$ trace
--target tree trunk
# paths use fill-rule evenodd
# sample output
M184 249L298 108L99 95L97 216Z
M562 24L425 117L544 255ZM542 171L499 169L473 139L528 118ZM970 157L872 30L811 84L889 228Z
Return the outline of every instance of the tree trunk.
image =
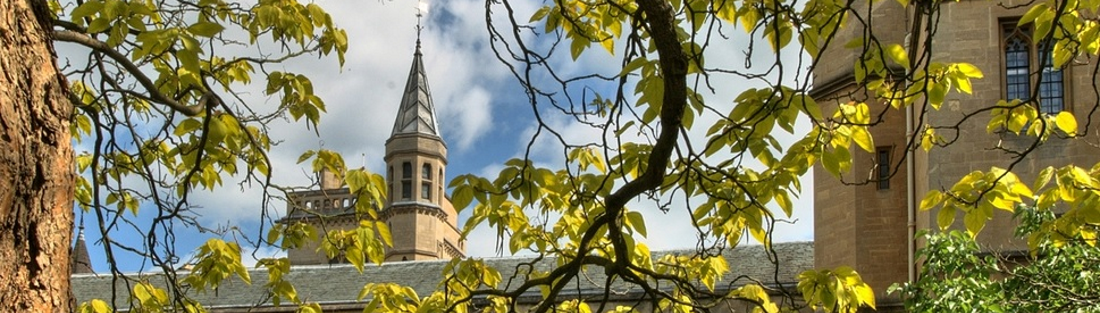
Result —
M48 6L44 0L0 0L0 312L66 312L70 310L70 284L69 246L72 232L73 180L74 170L69 121L73 108L66 98L65 84L58 72L52 47Z

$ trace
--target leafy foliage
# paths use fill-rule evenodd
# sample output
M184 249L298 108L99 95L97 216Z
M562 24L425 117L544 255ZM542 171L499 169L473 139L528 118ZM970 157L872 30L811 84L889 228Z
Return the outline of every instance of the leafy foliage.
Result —
M922 265L921 278L916 282L892 286L892 290L900 292L905 300L906 309L915 312L1099 312L1100 289L1096 283L1100 266L1100 249L1094 242L1079 236L1056 246L1055 241L1045 236L1031 253L1018 254L1006 253L985 253L975 240L963 232L950 231L924 234L927 244L919 252L926 261ZM1021 238L1043 233L1041 225L1055 221L1053 211L1027 207L1016 210L1016 218L1019 223L1016 232Z
M781 268L772 246L773 227L799 210L792 201L803 193L800 178L816 165L847 184L866 184L873 179L851 179L854 159L876 148L871 129L899 110L939 111L949 95L967 95L985 74L972 64L946 60L920 38L934 34L943 2L874 2L745 0L565 0L549 2L531 14L516 11L511 0L486 1L487 11L506 11L506 18L487 13L491 43L501 61L524 87L538 127L532 143L543 138L561 144L564 164L556 169L524 157L507 161L496 178L461 175L452 181L454 207L473 211L462 233L481 227L494 228L502 251L530 253L555 262L551 271L530 270L508 277L477 259L452 260L443 274L441 289L426 296L396 284L365 285L359 298L371 298L367 311L469 311L473 301L485 299L490 311L516 311L518 298L537 292L541 297L531 311L632 311L637 308L567 297L567 288L591 271L634 285L660 311L706 311L735 301L766 312L814 309L850 312L875 305L874 294L851 267L802 272L795 287L784 277L748 277L732 271L721 253L751 240L768 249L768 264ZM169 2L91 0L68 8L56 3L55 38L88 47L91 62L71 70L75 137L95 139L90 152L79 156L77 198L82 208L95 212L101 226L138 212L141 201L153 202L160 219L148 231L149 243L138 251L169 272L174 254L169 235L155 231L162 225L194 222L185 216L189 191L221 187L224 175L243 174L269 187L267 120L285 115L315 127L325 107L305 75L266 70L264 66L308 53L335 54L342 61L347 37L317 5L287 0L262 0L250 6L213 0ZM947 276L987 275L1002 268L953 246L977 235L996 210L1015 212L1022 203L1046 211L1060 205L1069 209L1061 218L1045 220L1027 233L1033 254L1079 244L1094 247L1100 216L1098 170L1071 165L1043 170L1038 183L1027 185L1011 170L1042 143L1084 136L1074 113L1039 114L1037 100L1002 100L966 114L960 123L988 115L990 133L1010 133L1033 141L1029 149L1012 152L1011 165L970 173L949 189L931 191L921 202L921 209L939 209L938 224L947 229L961 211L966 234L954 233L930 243L928 268ZM289 249L319 238L328 256L343 255L360 270L368 262L380 263L390 236L375 210L386 194L382 177L359 170L348 170L339 154L324 150L306 152L299 161L339 175L357 197L356 210L362 220L357 230L323 232L301 224L277 225L266 235L267 243ZM1060 67L1079 56L1095 58L1100 47L1096 20L1088 17L1100 7L1099 1L1052 1L1033 4L1019 23L1033 23L1036 37L1054 44L1053 64ZM641 214L646 198L664 212L677 207L690 215L698 237L694 253L654 257L640 238L665 235ZM811 97L811 79L798 70L816 71L824 53L840 50L855 55L852 78L871 98L822 101ZM213 240L200 250L196 275L183 280L199 289L212 288L232 274L245 281L237 245ZM916 30L912 43L886 42L875 34L863 5L901 6L929 28ZM930 150L953 144L960 125L932 125L920 114L906 151ZM233 90L259 72L266 81L265 93L280 98L278 106L267 110L234 101ZM978 298L995 292L979 280L963 279L912 293L910 298L946 295ZM302 303L280 277L291 268L283 259L264 260L275 301L289 300L305 311L320 310L315 304ZM235 42L286 47L278 57L231 57L213 47ZM603 134L574 143L551 125L550 116L563 117ZM614 69L580 74L558 71L567 48L567 63L620 58ZM935 302L920 305L949 311L988 308L989 300L965 303ZM730 41L743 49L745 67L729 66L732 57L715 48ZM147 291L132 303L161 303L157 291ZM107 303L92 301L81 309L100 312ZM839 42L839 32L859 33L852 41ZM790 145L780 145L781 132L798 138ZM738 89L737 95L723 99L719 90ZM736 85L720 85L717 78L739 80ZM605 49L596 56L589 49L594 43ZM138 178L143 187L131 187L127 178Z
M267 155L277 141L269 138L269 122L286 117L316 128L326 104L315 94L311 79L303 75L281 71L281 64L299 57L332 55L343 65L348 36L319 5L291 0L262 0L243 3L218 0L181 1L85 0L70 2L43 0L52 11L52 39L76 45L83 52L79 55L61 55L64 74L69 82L69 97L75 107L71 131L78 144L75 204L95 218L113 274L120 274L114 256L131 252L166 273L161 281L119 282L134 286L129 299L111 299L111 306L146 312L179 311L202 311L201 304L186 298L180 289L212 290L228 278L251 282L247 269L242 263L240 243L211 238L188 261L176 251L174 239L177 227L214 230L199 224L188 197L196 190L222 188L228 178L259 184L265 191L264 209L269 195L290 190L271 184L271 165ZM363 204L365 215L385 194L366 185L378 184L381 178L361 170L346 170L339 155L321 150L317 164L346 176ZM317 306L300 302L291 286L278 278L290 269L285 259L260 262L269 269L269 287L276 299L288 299L307 310ZM267 239L269 243L293 248L316 236L315 231L301 225L285 225ZM259 83L263 94L277 99L272 106L246 102L240 93L254 83ZM110 232L121 228L144 236L137 246L120 240ZM83 311L100 312L111 310L105 301L93 300L79 307ZM177 280L175 269L180 261L190 262L194 271ZM245 234L234 234L236 238L251 238ZM371 236L374 246L383 245ZM263 210L263 220L272 220ZM263 241L248 241L250 247Z

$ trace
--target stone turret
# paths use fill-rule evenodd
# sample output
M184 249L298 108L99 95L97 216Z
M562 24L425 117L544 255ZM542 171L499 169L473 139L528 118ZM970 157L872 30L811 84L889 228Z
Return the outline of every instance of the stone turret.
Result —
M386 251L386 261L445 259L464 256L465 251L457 225L457 214L445 193L445 168L447 164L447 148L440 135L430 90L428 86L419 41L391 134L385 145L386 179L389 194L377 218L389 226L394 246ZM356 214L354 206L355 196L341 186L338 174L323 170L318 173L319 189L294 192L288 196L287 216L280 223L304 222L311 225L321 234L334 230L348 230L356 228L364 217ZM294 265L337 263L347 262L345 257L330 258L316 251L320 242L312 242L288 252L288 256Z
M389 195L386 208L382 212L382 218L386 220L393 234L394 247L387 252L387 261L433 259L457 257L464 255L464 245L458 241L457 214L444 192L445 182L445 168L447 164L447 147L440 135L436 119L435 110L422 59L419 39L412 64L390 138L386 141L386 151L384 159L387 165L386 178Z

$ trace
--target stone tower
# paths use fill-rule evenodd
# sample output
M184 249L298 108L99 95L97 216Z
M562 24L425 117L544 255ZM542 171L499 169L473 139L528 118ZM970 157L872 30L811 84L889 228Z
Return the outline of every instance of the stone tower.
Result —
M386 142L384 159L387 167L386 178L389 194L386 207L381 214L390 226L394 240L394 248L387 252L387 261L434 259L457 257L464 255L464 246L458 239L457 214L444 193L445 181L445 168L447 164L447 147L440 136L431 94L423 64L419 40L390 138Z
M464 256L465 251L457 224L457 214L445 193L446 146L440 135L418 41L411 68L390 137L386 142L385 156L388 196L378 218L389 226L394 246L386 251L386 262L399 261L445 259ZM320 189L292 193L288 202L288 216L279 222L284 223L301 221L313 226L322 234L332 230L348 230L358 227L360 217L355 214L354 197L347 188L342 188L338 176L322 170L318 175ZM343 257L329 258L317 250L320 242L312 242L300 248L288 250L288 256L294 265L341 263L347 261Z
M904 110L888 110L882 122L871 129L877 149L874 154L852 147L853 169L844 177L847 182L869 182L865 184L843 184L818 165L814 169L815 268L852 265L877 292L880 310L895 308L900 305L895 298L885 297L885 291L891 284L906 281L917 266L909 253L919 245L919 240L913 240L911 232L920 229L936 229L936 210L920 211L915 208L928 191L949 188L971 171L988 171L993 167L1005 168L1011 163L1010 155L1000 148L1019 148L1028 146L1034 138L1005 132L987 133L988 114L980 114L960 124L958 141L949 146L906 153L906 137L921 130L914 120L911 128ZM1029 26L1015 26L1028 8L1026 1L981 2L970 1L942 3L937 21L935 37L927 40L927 20L912 34L914 11L895 2L855 2L861 20L870 21L878 40L886 44L933 43L935 62L964 62L976 65L984 74L985 78L972 81L973 94L948 93L941 110L926 112L924 124L941 126L958 124L964 115L1003 99L1026 99L1031 94L1021 94L1012 90L1039 90L1042 114L1056 114L1061 111L1074 112L1080 125L1085 125L1091 108L1092 81L1089 73L1097 60L1074 61L1060 69L1044 66L1039 57L1043 46L1031 39ZM829 117L839 102L871 100L862 85L855 83L853 71L857 51L842 47L864 31L850 16L849 23L819 57L820 63L813 74L815 87L812 94ZM1100 160L1098 150L1081 141L1052 138L1012 168L1028 185L1045 166L1073 163L1086 167ZM1014 239L1010 214L999 210L977 238L984 249L1004 252L1026 249L1024 242ZM880 112L887 104L868 102L874 112ZM1084 132L1095 133L1098 127L1094 123ZM961 229L962 218L959 214L954 226Z
M893 282L905 281L907 274L906 234L907 224L905 171L901 171L881 184L845 185L819 165L814 167L814 208L815 268L830 268L845 265L855 268L880 297ZM843 48L844 44L862 34L864 29L861 25L851 22L841 29L829 47L818 57L821 62L814 72L814 88L811 94L829 117L839 104L851 101L871 101L872 96L856 83L852 69L857 57L854 50ZM843 178L849 182L863 182L879 160L890 163L889 169L905 156L905 117L903 112L891 109L884 117L885 121L870 129L876 145L876 153L872 155L854 145L850 148L853 163L851 172ZM883 42L898 43L904 41L907 25L897 21L904 21L905 9L895 2L880 2L856 1L854 10L874 22L873 31ZM883 109L883 104L868 102L874 113ZM849 21L857 20L849 16Z

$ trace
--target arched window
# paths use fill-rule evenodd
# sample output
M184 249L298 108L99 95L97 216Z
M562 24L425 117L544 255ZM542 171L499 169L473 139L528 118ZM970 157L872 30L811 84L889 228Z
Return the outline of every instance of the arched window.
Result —
M1033 82L1038 84L1038 99L1040 114L1056 114L1066 109L1065 100L1064 75L1062 69L1053 66L1053 43L1042 41L1037 43L1032 36L1032 24L1019 25L1013 21L1004 23L1002 29L1003 40L1004 76L1005 98L1009 100L1019 99L1025 101L1031 100Z
M431 180L431 165L425 162L422 166L421 174L421 178L425 180Z
M1006 25L1006 35L1004 53L1005 61L1006 99L1011 100L1017 99L1021 100L1025 100L1029 99L1030 89L1030 81L1029 77L1030 67L1030 38L1014 25Z

